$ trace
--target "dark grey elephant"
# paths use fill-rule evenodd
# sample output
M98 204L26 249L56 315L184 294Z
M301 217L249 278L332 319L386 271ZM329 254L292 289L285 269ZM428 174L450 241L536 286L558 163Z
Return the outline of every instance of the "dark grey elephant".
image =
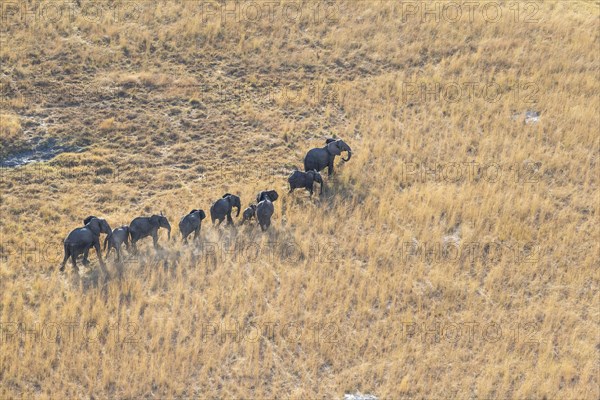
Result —
M202 210L197 210L195 209L180 219L179 228L183 238L183 242L187 244L187 237L194 231L194 240L196 240L200 232L202 220L206 218L206 213Z
M335 157L340 155L344 151L348 152L348 156L345 160L342 156L342 160L345 162L349 161L352 155L352 150L342 139L327 139L325 147L319 148L314 148L308 151L304 159L304 166L305 172L312 170L320 171L327 167L328 167L328 175L332 175L334 171L334 161Z
M106 250L108 245L108 250L105 257L108 259L111 249L114 248L116 252L118 261L122 261L121 252L121 245L124 243L128 251L129 249L129 228L127 225L123 225L123 226L116 228L105 238L104 245L104 250Z
M154 248L158 250L158 228L166 228L168 233L168 239L170 240L171 227L166 217L162 213L159 215L153 215L149 217L138 217L132 220L129 226L129 231L131 239L131 244L135 252L137 252L136 242L145 237L152 236Z
M215 220L220 222L216 225L220 225L225 218L227 218L227 224L233 224L231 213L233 207L237 207L237 212L236 217L238 217L240 212L241 206L241 202L239 197L232 194L227 193L221 197L223 198L217 200L210 208L211 219L214 226Z
M292 172L288 178L288 182L290 187L289 193L293 192L294 189L300 188L304 188L309 191L311 197L313 193L313 188L314 182L318 182L320 185L320 195L323 191L323 182L321 174L317 171L313 170L306 172L296 170Z
M251 204L250 206L246 208L242 214L243 218L240 224L244 224L247 220L249 222L251 219L255 217L255 213L257 205L255 204Z
M274 207L273 202L278 199L278 194L274 189L269 191L264 191L259 193L258 198L261 199L258 204L256 208L256 217L260 226L263 231L266 231L269 227L271 223L271 218L274 212Z
M106 220L93 216L89 216L83 221L84 227L73 229L64 241L64 250L65 254L59 271L64 271L67 260L70 256L74 270L78 270L76 262L77 257L82 254L84 255L82 262L85 265L89 265L88 256L89 249L93 246L98 257L100 265L104 272L107 273L102 257L99 238L101 233L110 234L112 230Z
M259 203L264 200L268 198L272 202L277 200L279 196L278 197L278 193L274 190L270 190L266 191L262 191L258 193L257 198L257 203Z

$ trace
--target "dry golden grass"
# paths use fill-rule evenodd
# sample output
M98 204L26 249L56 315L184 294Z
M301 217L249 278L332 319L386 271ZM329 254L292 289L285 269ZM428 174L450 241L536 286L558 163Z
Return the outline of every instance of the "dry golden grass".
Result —
M2 260L0 264L0 398L169 398L173 397L300 398L339 398L358 391L384 398L599 398L599 190L599 11L593 2L536 2L538 22L529 22L525 2L515 20L514 3L501 2L502 18L489 23L478 10L470 21L465 10L460 23L406 14L406 1L345 1L317 11L313 2L301 2L302 16L285 19L281 11L252 23L249 16L223 21L196 2L137 3L139 13L127 15L132 3L100 3L119 14L105 11L100 18L37 18L29 24L5 24L0 54L2 75L2 136L24 148L31 138L58 138L61 144L85 147L81 153L64 153L47 162L2 171L0 214ZM105 217L114 228L138 216L164 211L171 222L174 240L161 233L162 250L155 255L149 239L143 240L140 258L129 257L121 272L112 255L108 263L110 278L101 276L94 253L89 268L59 273L63 238L89 214ZM214 228L205 220L199 245L182 246L177 227L178 219L193 208L205 209L225 192L238 193L245 209L259 190L270 188L280 191L271 231L262 234L256 226ZM337 176L326 180L326 194L311 199L300 190L288 196L285 177L307 152L334 133L355 149L351 162L337 165ZM525 123L526 110L540 111L539 123Z

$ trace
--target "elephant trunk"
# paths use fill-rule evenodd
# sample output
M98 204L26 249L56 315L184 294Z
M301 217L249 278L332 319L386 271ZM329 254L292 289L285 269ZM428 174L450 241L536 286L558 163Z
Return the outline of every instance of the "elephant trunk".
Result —
M342 160L345 162L346 162L350 160L352 155L352 151L350 150L347 151L348 155L346 159L345 160L342 156Z
M103 250L105 251L107 247L107 244L111 235L110 233L109 235L107 235L104 241L104 245Z
M166 217L163 223L162 222L160 226L166 228L168 233L168 240L170 240L171 234L171 226L167 220L166 221Z

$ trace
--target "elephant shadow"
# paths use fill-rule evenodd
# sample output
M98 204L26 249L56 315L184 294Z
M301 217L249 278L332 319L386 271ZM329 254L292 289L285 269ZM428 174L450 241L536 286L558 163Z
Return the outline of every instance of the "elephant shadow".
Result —
M320 203L324 203L329 206L333 206L335 201L340 199L362 201L367 197L367 193L363 193L360 189L359 191L351 179L347 180L343 180L335 174L333 177L328 180L328 189L320 198Z
M110 279L110 277L104 275L100 268L99 267L93 268L80 269L80 271L72 271L69 277L70 282L73 287L79 287L81 291L86 292L93 289L97 289L105 286Z

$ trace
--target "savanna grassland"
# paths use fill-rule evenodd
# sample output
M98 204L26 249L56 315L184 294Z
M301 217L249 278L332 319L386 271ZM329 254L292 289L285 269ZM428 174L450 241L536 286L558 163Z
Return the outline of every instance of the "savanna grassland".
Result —
M600 398L599 201L600 54L598 2L484 2L459 9L446 2L343 1L329 4L310 2L92 2L85 0L44 9L44 3L2 2L0 147L3 161L23 151L54 146L68 149L50 160L2 170L0 216L0 398L218 398L342 398L345 393L369 393L381 398L537 398L596 399ZM172 241L161 230L158 253L146 238L137 257L128 255L123 266L108 257L108 278L101 273L93 251L90 266L59 273L63 238L89 214L104 217L114 228L139 216L163 211L173 226ZM176 223L194 207L205 210L225 192L241 195L243 209L265 188L280 192L271 229L264 234L255 226L215 227L205 219L199 243L182 245ZM336 175L325 179L325 193L310 198L305 190L287 194L286 177L310 148L320 146L331 136L343 138L354 150L348 164L336 159Z

